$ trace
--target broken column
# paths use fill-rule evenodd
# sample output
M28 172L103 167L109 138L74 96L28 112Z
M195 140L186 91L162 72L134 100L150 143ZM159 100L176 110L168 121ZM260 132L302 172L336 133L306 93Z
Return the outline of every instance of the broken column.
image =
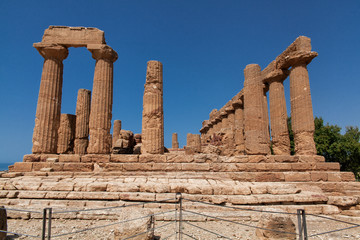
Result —
M172 136L172 148L175 149L179 148L178 137L177 133L173 133Z
M238 153L240 154L244 154L245 153L245 149L244 130L244 116L243 101L240 99L232 103L232 107L233 106L235 111L234 114L234 135L235 147Z
M91 104L90 121L89 125L90 133L90 139L87 152L90 153L101 154L110 153L111 148L112 138L110 133L112 113L113 91L113 64L117 59L118 55L113 49L106 45L98 44L89 44L88 49L92 52L92 57L96 60L94 76L92 97Z
M316 149L313 136L315 130L313 113L309 79L307 66L313 58L317 56L317 52L311 52L311 40L306 37L299 37L296 41L296 51L293 55L289 56L288 62L292 67L290 71L290 88L291 110L291 115L292 129L294 133L295 150L295 154L300 155L316 155Z
M201 138L199 134L194 134L188 133L187 136L187 144L185 148L185 153L187 154L191 154L200 153L201 151Z
M59 45L48 45L39 43L34 45L34 46L44 58L43 70L42 73L39 93L36 113L35 124L33 135L33 142L32 153L56 153L57 151L58 130L60 121L63 75L63 65L62 61L68 56L68 49Z
M58 131L58 140L57 153L60 154L66 154L73 153L74 144L75 136L76 116L71 114L61 114L60 121L60 125Z
M286 102L285 98L283 82L286 78L288 73L279 69L272 72L267 76L265 78L269 85L269 91L270 113L271 129L272 143L272 147L274 155L290 155L290 141L287 123L287 119Z
M161 62L157 61L149 61L147 64L147 70L145 87L143 99L143 108L142 131L142 143L141 154L164 154L164 136L163 113L163 74L162 76L163 68Z
M88 148L89 136L89 121L90 115L91 95L91 91L86 89L79 89L78 91L76 109L76 122L75 137L74 150L75 154L86 154L87 146Z
M270 154L270 143L267 138L268 134L268 129L267 120L263 118L266 114L264 112L264 89L262 81L261 72L260 66L256 64L251 64L246 66L244 73L245 78L244 85L244 108L245 142L245 150L248 155L265 155Z
M114 148L116 141L120 138L121 124L121 120L114 120L113 132L112 141L112 145Z

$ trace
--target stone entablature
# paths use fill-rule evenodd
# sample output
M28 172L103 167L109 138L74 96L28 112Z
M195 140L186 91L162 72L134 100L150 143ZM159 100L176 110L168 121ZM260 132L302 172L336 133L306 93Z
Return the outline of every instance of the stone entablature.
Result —
M290 142L288 133L286 105L283 82L290 75L290 97L292 126L294 134L295 144L295 153L298 155L312 155L316 154L315 144L313 139L314 129L314 121L308 73L306 66L310 63L312 59L318 55L316 52L311 51L311 42L310 38L304 36L300 36L283 52L263 70L256 64L247 65L244 71L245 79L244 84L244 88L217 112L223 113L221 119L214 125L214 112L210 114L209 122L213 123L213 125L207 124L202 126L200 130L204 144L210 144L215 136L222 138L232 128L235 144L231 146L224 146L224 148L232 147L231 155L237 154L241 151L246 154L251 155L255 154L266 155L270 153L269 119L267 98L266 93L269 92L269 102L270 108L272 148L275 155L290 155ZM235 121L231 128L227 127L229 123L228 117L230 112L226 115L223 114L224 110L229 106L229 103L233 105L235 113Z

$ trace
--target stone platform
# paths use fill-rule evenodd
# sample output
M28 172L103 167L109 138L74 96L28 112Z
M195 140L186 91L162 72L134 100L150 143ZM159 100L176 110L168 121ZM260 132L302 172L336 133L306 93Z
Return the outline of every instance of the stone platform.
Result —
M81 209L124 205L130 203L159 201L165 199L174 198L177 192L181 192L185 198L232 206L239 206L249 208L257 208L275 207L288 212L293 212L300 208L304 208L308 213L325 214L340 214L360 217L360 183L356 182L352 173L339 171L339 164L325 162L323 157L317 156L242 156L228 157L209 154L179 155L170 153L162 155L81 155L26 155L23 162L19 162L10 167L10 172L2 174L0 179L1 201L5 206L29 209L37 209L46 207L74 209ZM152 208L156 211L175 207L172 203L150 203L144 205L148 208ZM184 202L185 206L189 208L209 210L207 206L190 202ZM29 213L21 215L17 213L10 213L10 217L36 217ZM68 217L77 218L86 218L90 215L74 214ZM101 218L112 218L111 214L106 214Z

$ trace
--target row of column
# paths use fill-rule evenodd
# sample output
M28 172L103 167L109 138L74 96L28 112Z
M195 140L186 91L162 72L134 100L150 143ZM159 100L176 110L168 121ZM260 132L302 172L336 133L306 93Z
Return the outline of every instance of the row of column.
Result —
M78 153L85 153L86 149L88 153L109 153L111 146L111 137L110 133L111 123L113 87L113 64L117 59L117 53L107 45L92 45L87 47L92 53L92 57L96 60L94 78L92 99L91 100L91 111L86 110L90 108L90 91L87 90L79 92L76 113L76 124L74 150ZM40 43L41 44L33 44L44 58L43 69L37 106L34 131L32 153L58 153L58 146L60 151L64 151L64 140L63 136L59 139L60 116L63 78L63 65L62 61L68 56L68 48L58 45L48 45ZM69 115L64 116L64 122L71 122ZM88 145L87 141L90 132L90 140ZM61 134L65 136L69 134Z
M296 155L316 155L316 149L313 135L315 130L309 80L307 65L317 54L306 49L300 51L290 58L284 68L276 69L265 76L263 76L259 65L255 64L247 65L244 71L245 80L244 83L243 98L235 101L231 103L234 109L234 118L230 109L224 117L222 113L212 111L209 121L200 131L207 138L218 132L224 133L229 126L233 127L235 147L238 153L244 153L250 155L265 155L270 154L270 142L274 155L290 155L290 143L287 119L286 103L283 82L290 74L290 90L291 118L292 130L294 135L295 151ZM271 132L271 137L272 141L270 141L269 128L268 106L266 93L269 92ZM287 70L290 66L291 70Z

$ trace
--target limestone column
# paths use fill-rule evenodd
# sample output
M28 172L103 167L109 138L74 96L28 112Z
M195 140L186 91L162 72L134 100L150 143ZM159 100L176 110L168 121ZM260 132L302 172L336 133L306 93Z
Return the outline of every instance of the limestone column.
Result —
M187 144L186 148L188 153L200 153L201 151L201 138L199 134L194 134L188 133L187 136Z
M177 133L173 133L172 136L172 148L175 149L179 148L178 137Z
M61 114L60 121L60 125L58 131L58 138L57 153L60 154L69 153L73 153L74 144L75 136L76 116L71 114Z
M235 120L235 110L233 106L231 105L224 110L227 112L228 124L228 128L233 131L234 130Z
M116 141L120 138L121 124L121 120L114 120L113 132L112 141L112 146L115 146Z
M284 73L281 69L275 74L265 80L269 83L269 92L270 112L271 132L273 153L276 155L290 155L290 142L287 123L287 117L286 102L285 98L283 82L287 78L287 73Z
M232 104L235 110L234 115L234 135L235 147L238 153L243 154L245 153L245 148L244 129L244 116L243 101L239 100Z
M267 96L268 88L267 84L263 84L263 109L262 111L264 115L265 127L266 128L265 131L266 135L265 136L266 140L269 144L270 147L270 135L269 116L268 105Z
M34 46L44 58L43 70L41 80L36 113L35 124L32 143L33 141L32 153L56 153L57 151L58 130L60 122L61 101L62 95L63 71L63 65L62 61L68 56L68 49L62 46L56 45L52 45L34 44Z
M88 148L89 136L89 121L90 117L91 95L91 91L86 89L79 89L78 91L76 109L76 122L75 137L74 150L75 154L86 154L87 146Z
M92 52L92 57L96 60L93 85L91 105L89 129L90 129L90 139L87 152L94 154L105 154L110 153L112 140L110 132L111 126L113 96L113 64L117 59L117 54L113 49L106 45L88 45L88 49Z
M164 154L164 141L163 108L163 67L160 61L149 61L147 64L147 70L145 87L143 99L143 108L142 131L142 144L141 153L144 154L148 153L151 154Z
M313 113L309 79L306 61L297 61L292 67L290 71L290 89L291 111L291 115L292 129L294 134L295 150L296 155L316 155L316 149L314 140L313 136L315 130Z
M264 112L264 91L261 74L261 70L259 65L255 64L251 64L246 66L244 73L245 78L244 85L244 108L245 142L245 150L248 155L265 155L270 154L270 143L267 138L268 132L267 134L268 129L267 120L263 118L266 114Z
M221 112L220 113L221 125L220 132L225 132L228 127L228 120L226 111L225 110Z

